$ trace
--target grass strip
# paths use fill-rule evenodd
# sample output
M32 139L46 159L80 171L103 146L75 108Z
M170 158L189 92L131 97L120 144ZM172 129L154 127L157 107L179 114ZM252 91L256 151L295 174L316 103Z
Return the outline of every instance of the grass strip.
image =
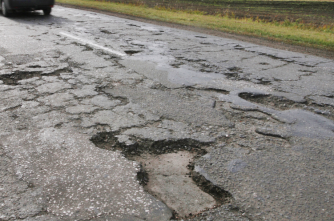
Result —
M334 34L330 32L315 30L311 30L299 29L298 26L291 26L287 27L268 22L258 21L254 21L251 19L240 19L230 18L226 16L215 15L204 15L200 12L180 11L161 8L151 8L141 5L126 4L92 0L57 0L57 2L67 4L80 6L107 11L120 13L143 18L186 25L222 31L232 33L265 38L272 40L293 44L334 51Z

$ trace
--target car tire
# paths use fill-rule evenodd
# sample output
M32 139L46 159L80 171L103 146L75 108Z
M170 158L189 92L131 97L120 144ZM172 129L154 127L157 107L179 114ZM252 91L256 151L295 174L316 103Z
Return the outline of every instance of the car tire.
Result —
M47 8L43 9L44 16L45 15L50 15L50 14L52 10L51 8Z
M1 3L1 8L3 16L8 17L9 16L9 12L7 7L6 6L5 2L3 0Z

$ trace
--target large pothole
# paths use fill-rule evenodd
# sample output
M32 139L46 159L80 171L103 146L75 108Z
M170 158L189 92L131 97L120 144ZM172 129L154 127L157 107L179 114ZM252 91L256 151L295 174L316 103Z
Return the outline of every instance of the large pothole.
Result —
M308 99L302 102L298 102L294 101L282 96L277 96L270 94L260 94L254 93L244 92L239 94L239 97L250 102L263 105L267 107L272 108L276 110L283 111L294 109L303 109L312 112L316 114L322 115L327 118L334 120L334 109L332 105L318 104L312 100Z
M43 72L43 70L33 71L17 70L14 72L13 73L0 75L0 80L3 81L4 84L9 85L18 85L19 83L19 81L36 77L49 76L59 76L61 72L62 73L72 72L72 70L66 67L67 68L62 68L56 69L49 71L46 68Z
M244 93L240 93L239 96L240 97L244 99L253 103L263 104L263 105L271 107L278 110L286 110L294 108L299 108L306 103L298 103L294 101L288 99L284 97L281 97L268 94L257 94L245 92Z
M127 145L118 141L117 133L111 133L103 132L92 137L91 141L100 148L111 150L120 150L128 159L138 161L141 166L141 170L137 175L138 180L145 190L165 203L170 208L174 211L174 218L181 218L197 214L209 209L231 201L232 197L230 193L213 184L198 173L194 171L193 160L207 153L206 149L207 143L201 143L195 140L191 139L169 140L155 141L147 139L140 139L133 136L133 143Z
M18 83L18 81L35 77L40 77L42 72L42 71L31 72L27 71L17 71L17 72L9 74L0 75L0 80L3 81L4 84L9 85L17 85Z

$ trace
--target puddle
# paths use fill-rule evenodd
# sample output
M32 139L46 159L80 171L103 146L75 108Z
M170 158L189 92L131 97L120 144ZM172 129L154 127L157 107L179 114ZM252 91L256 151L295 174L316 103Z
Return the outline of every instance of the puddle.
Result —
M97 147L110 150L120 150L126 158L139 162L141 166L141 170L137 173L137 178L140 184L143 185L145 190L163 202L174 211L174 219L191 216L202 212L209 209L231 201L233 196L226 191L216 186L195 171L193 161L197 158L206 154L205 145L194 140L190 139L153 141L148 139L142 139L134 138L133 144L128 145L118 142L117 133L110 133L105 132L95 135L91 140Z
M284 136L282 136L282 131L272 128L268 128L264 130L258 130L260 134L278 137L286 137L292 136L316 138L321 138L334 137L334 122L324 117L306 110L300 109L293 107L294 103L301 105L299 103L283 98L273 96L267 93L258 90L250 89L247 91L233 91L226 95L222 94L219 96L219 100L231 103L231 108L243 111L256 111L264 113L276 120L284 124ZM272 108L277 106L279 110ZM258 102L262 100L262 103ZM269 132L263 132L265 131L271 131Z
M199 72L190 66L183 63L187 62L196 63L205 62L205 60L193 58L176 57L164 53L170 50L166 47L166 43L160 42L156 42L151 46L147 49L153 52L149 54L145 54L144 51L140 51L140 56L134 56L130 58L126 61L122 61L122 64L127 67L135 70L149 78L156 79L158 74L152 75L150 74L151 70L149 69L154 69L160 72L158 75L158 81L164 81L165 86L172 87L189 86L200 85L204 85L219 79L223 79L227 78L222 74L216 73L212 70L210 70L215 68L210 66L204 65ZM147 63L152 64L151 68L148 68Z
M294 109L298 109L307 110L315 114L318 114L323 116L331 120L334 120L334 111L333 106L329 105L322 104L318 104L314 103L314 101L307 99L306 100L294 101L282 96L277 96L270 94L257 94L246 92L241 92L240 94L239 92L239 97L255 104L260 104L264 106L272 108L276 110L284 111Z
M256 103L266 105L274 108L280 110L286 110L294 108L302 108L300 107L304 104L301 103L298 103L294 101L288 99L284 97L275 96L268 94L256 94L245 92L241 93L238 96L253 103Z
M181 67L178 68L173 70L168 73L168 80L173 83L176 84L181 84L185 86L192 86L198 84L204 84L211 81L221 78L222 78L221 75L214 73L204 73L190 70L189 68Z
M289 110L283 111L275 113L275 117L281 120L286 122L291 123L290 132L293 136L305 137L318 138L334 137L334 125L333 121L321 116L312 113L308 111L297 109L293 109Z

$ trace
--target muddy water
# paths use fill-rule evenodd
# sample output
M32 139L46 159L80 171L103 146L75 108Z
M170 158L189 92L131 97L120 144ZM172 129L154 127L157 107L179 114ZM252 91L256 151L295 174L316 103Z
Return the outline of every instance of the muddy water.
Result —
M257 90L252 89L247 91L233 91L228 95L221 95L219 100L231 102L234 106L235 110L236 109L247 111L256 111L264 113L270 116L274 119L280 122L285 123L285 126L278 128L263 128L257 129L257 133L285 138L292 136L317 138L334 137L334 123L329 119L325 117L302 109L294 108L283 110L278 110L271 107L267 105L262 105L250 102L242 98L241 98L240 94L243 94L243 97L246 98L244 95L247 92L252 99L253 102L257 99L253 97L260 98L264 96L268 96L268 93ZM295 103L292 101L287 99L287 103Z
M137 141L130 144L120 143L117 138L118 137L117 133L102 133L98 134L92 138L93 143L97 146L103 149L113 150L119 150L129 159L140 163L141 169L137 174L137 178L145 190L163 202L174 211L174 218L188 217L202 212L209 209L231 201L232 197L230 193L216 186L207 180L194 169L194 159L204 155L208 147L207 144L197 142L193 140L157 141L143 140L137 139Z
M149 175L149 181L147 184L146 188L149 192L163 201L172 209L178 213L178 215L183 217L203 211L216 205L216 202L214 198L200 189L191 178L191 172L187 167L196 154L185 151L180 151L176 153L170 153L156 156L147 154L139 157L135 157L136 161L140 162L143 166L145 170Z

